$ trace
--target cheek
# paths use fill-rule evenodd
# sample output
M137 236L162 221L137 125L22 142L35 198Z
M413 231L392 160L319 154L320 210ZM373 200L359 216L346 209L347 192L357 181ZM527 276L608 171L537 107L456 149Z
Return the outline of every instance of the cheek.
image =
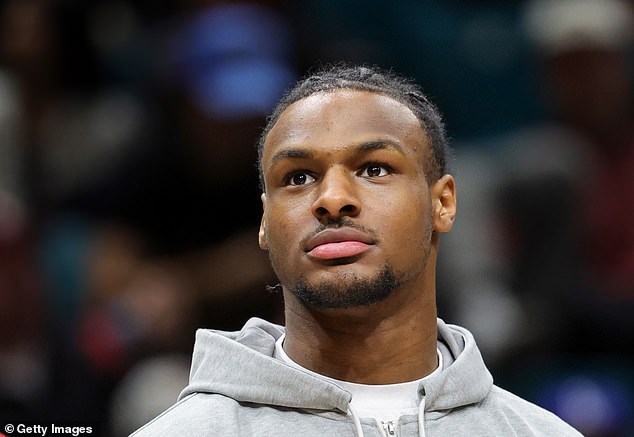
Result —
M285 284L289 284L293 283L294 279L302 269L301 262L301 257L303 253L300 242L310 229L307 229L305 224L307 220L302 214L295 212L290 208L271 208L266 215L267 224L265 231L268 247L268 252L272 267L281 283ZM303 221L303 228L301 225Z
M403 255L414 253L423 249L428 245L430 240L431 216L429 202L426 197L418 196L413 196L407 197L398 202L392 201L384 209L385 218L382 222L383 232L386 240L392 249Z
M276 212L269 212L266 217L267 223L265 229L265 233L267 244L267 249L270 261L274 270L280 279L285 276L286 267L285 266L288 261L288 257L284 253L281 248L288 244L285 239L290 232L283 232L283 226L280 226L279 219L275 213Z
M270 251L278 252L283 251L288 252L289 249L297 244L296 240L300 238L302 234L302 230L299 225L301 222L306 220L301 217L302 214L297 213L294 205L290 205L284 208L276 207L269 208L267 212L266 219L267 225L265 229L268 246Z
M401 243L407 246L414 245L418 245L426 243L429 232L430 224L428 217L427 211L411 207L408 209L403 211L389 231L399 236Z
M281 232L280 219L279 215L274 211L269 211L266 216L266 222L265 233L269 251L275 252L277 247L280 243L280 240L285 236Z

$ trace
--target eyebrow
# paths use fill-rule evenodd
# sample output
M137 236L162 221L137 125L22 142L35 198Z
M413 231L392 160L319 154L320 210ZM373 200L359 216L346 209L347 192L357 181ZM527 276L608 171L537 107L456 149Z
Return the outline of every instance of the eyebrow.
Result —
M357 147L358 151L367 153L375 150L379 150L392 149L402 154L406 154L405 153L401 145L395 142L388 140L378 140L376 141L371 141L359 144Z
M352 147L356 152L367 153L377 150L393 149L401 154L405 154L401 145L389 140L375 140L361 143ZM289 148L277 152L272 158L272 166L285 159L309 159L313 157L313 153L311 151L298 148Z
M310 159L313 155L312 153L306 150L294 148L288 148L290 149L285 149L278 152L272 157L272 165L274 165L280 161L287 159Z

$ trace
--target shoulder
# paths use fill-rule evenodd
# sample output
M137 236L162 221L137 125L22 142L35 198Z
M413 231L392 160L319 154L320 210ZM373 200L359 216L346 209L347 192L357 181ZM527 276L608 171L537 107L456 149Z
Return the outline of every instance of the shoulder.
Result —
M494 385L489 394L482 402L482 407L498 414L503 415L504 419L514 428L518 430L519 435L549 436L553 435L562 436L581 436L580 433L557 416L551 412L528 401L506 390Z
M231 399L220 395L200 394L193 394L184 398L139 429L129 437L156 437L167 436L171 437L175 435L184 436L195 436L214 435L212 429L231 429L232 415L228 413L238 407L238 403Z
M317 412L284 407L238 401L222 395L211 393L195 393L183 399L135 432L129 437L187 437L236 436L305 436L340 435L354 426L347 416L338 412Z

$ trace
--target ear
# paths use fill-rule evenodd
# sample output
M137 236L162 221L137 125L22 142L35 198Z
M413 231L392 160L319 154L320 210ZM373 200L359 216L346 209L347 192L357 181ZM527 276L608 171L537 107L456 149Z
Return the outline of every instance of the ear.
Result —
M440 178L437 182L432 185L431 190L433 213L433 227L436 232L444 233L449 232L452 228L456 213L456 197L455 182L452 176L447 174Z
M266 226L265 218L266 212L266 197L265 193L261 193L261 199L263 207L263 212L260 226L258 236L259 245L262 250L267 250L268 246L266 240L266 234L265 230Z

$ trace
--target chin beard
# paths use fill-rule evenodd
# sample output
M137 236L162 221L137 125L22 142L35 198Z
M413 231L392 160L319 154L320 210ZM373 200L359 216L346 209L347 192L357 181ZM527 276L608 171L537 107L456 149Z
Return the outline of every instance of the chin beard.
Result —
M317 308L350 308L370 305L381 301L388 297L401 283L392 269L387 265L374 278L366 279L360 279L354 275L346 275L336 281L317 285L309 284L304 278L300 278L298 282L290 290L305 305Z

